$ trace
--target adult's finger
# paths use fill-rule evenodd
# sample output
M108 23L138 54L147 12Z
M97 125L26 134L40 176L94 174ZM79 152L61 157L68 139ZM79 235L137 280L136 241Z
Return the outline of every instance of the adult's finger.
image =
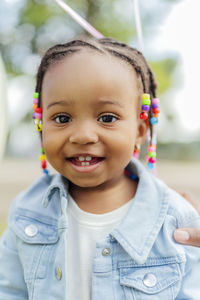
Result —
M181 229L176 229L174 232L174 239L178 242L183 244L188 245L199 247L200 247L200 228L179 228Z

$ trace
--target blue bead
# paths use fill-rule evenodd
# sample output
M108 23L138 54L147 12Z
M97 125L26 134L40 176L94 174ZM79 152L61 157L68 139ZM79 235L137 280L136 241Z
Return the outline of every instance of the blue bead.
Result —
M154 164L152 163L148 163L147 165L148 169L152 170L154 168Z
M50 172L46 169L43 170L44 174L48 175L49 173Z
M153 116L150 120L151 124L154 125L158 123L158 119L154 117Z
M133 180L138 180L138 176L135 174L133 174L129 177Z

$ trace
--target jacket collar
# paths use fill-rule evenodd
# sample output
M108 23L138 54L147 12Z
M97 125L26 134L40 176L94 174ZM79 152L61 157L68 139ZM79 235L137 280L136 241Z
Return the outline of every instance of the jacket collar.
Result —
M137 263L141 264L145 262L161 228L167 212L168 206L168 197L167 187L160 181L150 174L140 162L136 160L132 160L129 164L127 168L129 171L137 175L139 179L137 190L134 200L130 209L127 214L118 227L113 230L110 235L114 237L121 245L125 250Z
M133 159L127 167L127 170L132 173L137 175L139 179L137 190L134 200L130 209L122 221L110 234L113 237L117 240L124 249L136 262L140 264L144 263L148 256L164 221L168 207L168 190L164 183L160 181L147 171L145 167L137 160ZM57 201L59 196L61 212L66 212L68 200L67 199L68 181L58 174L52 179L43 199L43 206L45 207L49 205L51 210L51 206ZM54 196L57 198L53 200Z

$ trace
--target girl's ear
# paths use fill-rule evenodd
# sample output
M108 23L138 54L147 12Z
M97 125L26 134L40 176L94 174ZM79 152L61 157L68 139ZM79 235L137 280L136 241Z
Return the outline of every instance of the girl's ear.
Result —
M145 143L147 135L147 132L149 128L149 120L147 119L148 120L143 121L145 120L139 120L138 128L137 133L136 143L141 145Z

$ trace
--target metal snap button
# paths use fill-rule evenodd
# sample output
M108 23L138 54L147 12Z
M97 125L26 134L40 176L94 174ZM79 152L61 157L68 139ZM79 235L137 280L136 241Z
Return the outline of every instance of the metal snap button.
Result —
M62 272L60 268L61 267L56 267L55 272L56 278L59 280L63 279L62 278Z
M111 251L110 248L104 248L102 251L102 255L105 256L106 256L110 255Z
M34 237L38 232L38 228L33 224L29 224L31 225L26 226L25 230L25 234L30 237Z
M155 275L151 273L148 273L147 275L146 273L143 279L143 282L145 286L150 287L154 287L157 283L157 279Z

